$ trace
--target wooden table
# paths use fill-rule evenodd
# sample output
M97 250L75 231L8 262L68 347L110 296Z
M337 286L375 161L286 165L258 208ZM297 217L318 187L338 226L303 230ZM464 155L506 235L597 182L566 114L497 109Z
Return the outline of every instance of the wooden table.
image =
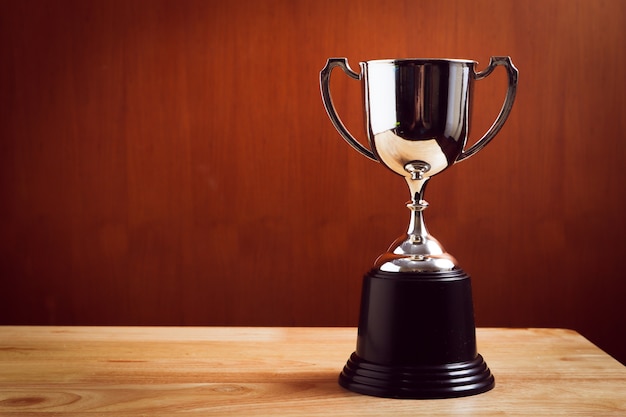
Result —
M179 412L200 416L223 415L258 416L408 416L473 415L486 416L517 415L540 416L626 416L626 368L574 331L559 329L477 329L478 347L496 378L496 388L486 393L469 397L440 400L408 400L386 399L355 394L338 386L336 377L355 346L356 330L351 328L130 327L0 327L0 416L54 413L61 415L164 416Z

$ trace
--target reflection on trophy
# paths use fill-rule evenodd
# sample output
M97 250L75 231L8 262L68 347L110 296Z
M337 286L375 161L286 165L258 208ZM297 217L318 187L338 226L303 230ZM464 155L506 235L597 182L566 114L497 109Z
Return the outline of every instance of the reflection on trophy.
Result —
M470 277L458 265L457 261L426 229L423 212L428 205L424 198L425 187L431 177L480 151L499 131L510 113L516 93L518 72L509 57L492 57L487 68L479 73L474 70L475 62L470 60L424 59L375 60L360 63L361 73L353 72L345 58L330 58L319 76L323 101L330 119L343 138L361 154L384 165L404 178L408 184L411 198L407 205L411 213L407 232L394 241L388 251L379 256L373 267L364 277L356 348L339 376L340 385L355 392L375 396L401 398L441 398L467 396L487 391L494 387L494 378L482 357L477 351ZM484 79L500 64L508 72L508 88L504 104L496 120L484 136L466 150L472 89L476 80ZM330 75L334 67L340 67L346 74L362 83L366 126L369 148L354 138L344 125L334 109L330 92Z

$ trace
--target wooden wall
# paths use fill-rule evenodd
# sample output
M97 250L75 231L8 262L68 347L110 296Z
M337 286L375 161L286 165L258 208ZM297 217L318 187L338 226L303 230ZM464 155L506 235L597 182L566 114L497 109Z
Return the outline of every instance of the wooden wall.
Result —
M322 108L317 77L328 56L347 56L355 70L361 60L401 57L450 57L475 59L482 70L491 55L510 55L520 71L518 97L511 116L496 140L479 154L433 179L426 196L431 205L426 214L429 228L472 276L478 326L537 326L574 328L622 361L626 361L625 311L626 159L626 2L619 0L474 0L384 0L86 1L0 0L0 324L171 325L357 325L361 276L406 226L408 190L401 178L357 154L340 139ZM506 91L504 72L500 69L476 87L471 137L478 138L494 119ZM331 85L340 114L355 133L363 138L360 85L336 71Z

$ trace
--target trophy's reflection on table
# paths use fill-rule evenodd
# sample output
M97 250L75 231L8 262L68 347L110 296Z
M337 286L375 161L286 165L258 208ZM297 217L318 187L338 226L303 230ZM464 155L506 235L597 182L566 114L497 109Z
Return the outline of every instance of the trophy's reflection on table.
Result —
M457 262L426 229L423 213L428 205L424 198L424 191L430 178L451 166L475 154L487 145L501 129L511 110L516 94L518 72L509 57L492 57L486 69L476 73L474 61L454 59L395 59L360 62L361 72L357 73L350 68L345 58L330 58L319 75L323 102L331 121L344 139L361 154L380 163L406 179L410 192L410 219L407 231L392 243L389 249L377 258L371 270L364 275L356 348L339 376L340 385L355 392L382 397L403 398L437 398L458 397L482 393L495 387L494 377L477 349L471 285L470 279ZM503 66L508 75L508 89L500 114L485 135L467 149L471 96L475 81L486 77L498 66ZM366 131L369 147L365 146L348 131L335 111L330 94L330 75L334 67L339 67L349 76L360 81L363 91Z

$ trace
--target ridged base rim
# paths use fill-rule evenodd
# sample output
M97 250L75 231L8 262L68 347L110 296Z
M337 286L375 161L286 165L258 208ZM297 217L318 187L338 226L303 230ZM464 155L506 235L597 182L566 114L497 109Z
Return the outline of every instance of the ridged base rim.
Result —
M354 392L367 395L390 398L419 399L432 399L462 397L479 394L491 390L495 385L495 380L483 358L480 354L473 361L431 366L387 366L368 362L353 353L339 376L339 385Z

